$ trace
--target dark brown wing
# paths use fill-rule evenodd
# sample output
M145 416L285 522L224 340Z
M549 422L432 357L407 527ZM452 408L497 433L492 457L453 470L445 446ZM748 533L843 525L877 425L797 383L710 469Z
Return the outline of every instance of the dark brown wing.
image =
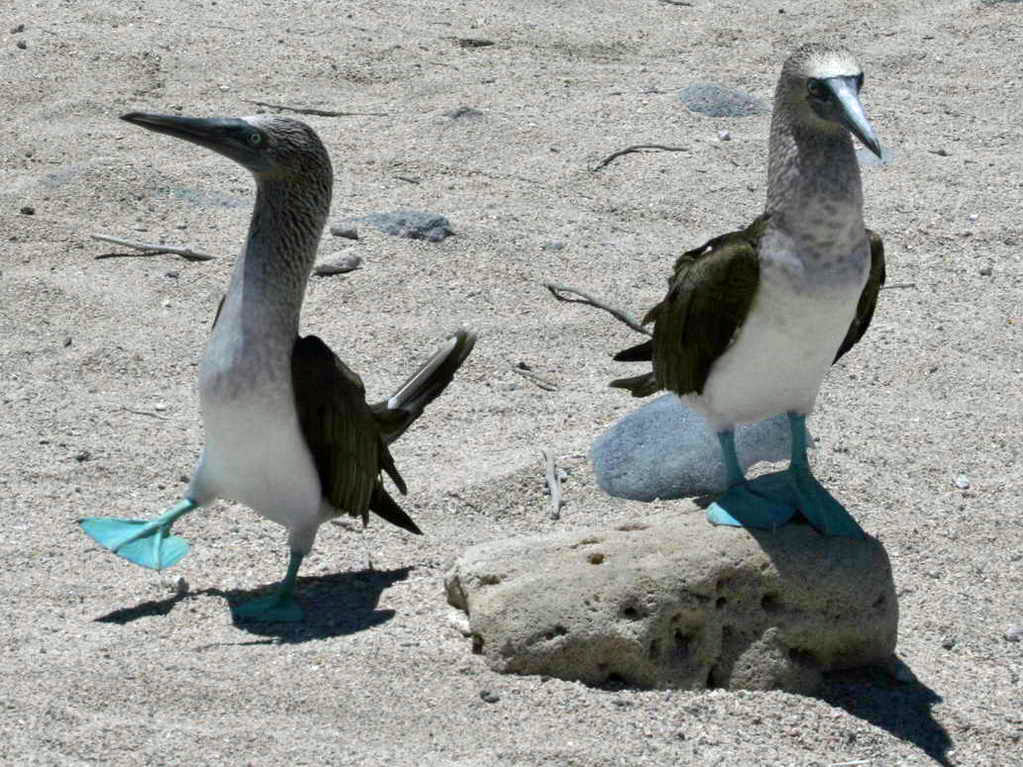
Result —
M359 376L352 371L316 336L307 336L296 341L292 357L292 374L296 405L301 428L315 463L324 496L335 508L366 520L370 509L389 522L419 535L419 528L387 493L382 484L380 473L385 470L403 494L407 489L381 436L380 428L365 398L365 389Z
M676 261L667 296L647 313L643 324L654 322L654 332L652 340L623 351L614 359L627 360L652 359L653 373L614 381L610 385L631 390L634 396L645 396L658 390L667 389L678 394L701 393L713 363L731 344L748 313L759 282L758 244L765 230L768 218L766 214L758 217L748 228L714 238L702 246L685 253Z
M877 233L868 229L866 231L870 242L871 262L869 275L857 305L856 312L847 334L834 358L834 363L853 347L863 336L870 324L875 310L879 292L886 279L886 274L883 241Z

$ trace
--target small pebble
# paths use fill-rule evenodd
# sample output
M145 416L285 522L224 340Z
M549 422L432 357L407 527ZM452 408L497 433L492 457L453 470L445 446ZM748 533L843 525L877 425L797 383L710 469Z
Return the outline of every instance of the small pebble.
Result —
M991 276L993 272L993 267L990 265L988 265L980 268L979 273L982 276Z
M946 637L942 642L942 647L946 650L950 650L954 648L956 644L956 639L953 637Z
M976 214L971 214L967 216L967 218L970 222L976 222L978 219L978 215Z
M75 460L81 463L87 461L91 459L91 452L87 450L80 450L75 456Z
M165 300L162 304L163 308L169 308L171 307L171 303L169 300Z
M1008 628L1005 633L1005 639L1010 642L1015 642L1017 643L1023 641L1023 625L1015 625Z
M12 28L11 31L12 34L18 34L24 32L25 28L25 23L20 23Z
M481 699L485 702L490 703L495 703L500 700L500 696L495 692L488 690L481 690L479 695Z
M174 583L174 587L175 593L179 596L185 596L189 591L189 585L187 581L183 576L179 576Z
M166 411L167 407L166 403L159 402L154 405L154 410L159 412Z
M550 241L542 244L541 247L542 250L548 250L557 251L561 250L565 248L565 243L561 241Z
M945 157L950 156L948 151L944 148L940 148L936 150L931 150L932 153L938 156Z
M319 264L314 267L313 273L319 276L327 276L346 273L358 269L362 262L361 257L353 254L348 254L324 263Z
M64 338L63 345L66 348L71 346L73 342L72 337L68 336Z
M25 205L20 208L20 213L24 215L34 215L36 211L34 207L29 205Z
M969 479L964 475L958 475L954 481L955 486L959 489L969 489L971 486Z
M721 141L731 141L731 135L730 131L726 130L722 130L718 132L718 139Z
M474 119L479 118L483 116L483 112L474 108L466 106L463 106L444 114L451 119L469 118Z
M359 236L357 228L350 225L339 225L330 227L331 235L353 240L358 240Z
M27 44L26 41L22 40L18 40L16 44L17 48L21 49L23 50L27 48Z
M180 277L180 272L172 270L165 273L166 278L176 279Z

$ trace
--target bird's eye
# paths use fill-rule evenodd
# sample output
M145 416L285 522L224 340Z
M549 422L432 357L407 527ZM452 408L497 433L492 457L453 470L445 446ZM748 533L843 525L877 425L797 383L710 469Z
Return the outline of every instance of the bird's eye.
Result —
M808 82L808 91L811 97L820 101L827 101L830 97L830 91L820 80L814 79L810 79Z
M248 144L253 147L257 147L261 145L264 139L262 134L259 132L254 130L248 133L247 140Z

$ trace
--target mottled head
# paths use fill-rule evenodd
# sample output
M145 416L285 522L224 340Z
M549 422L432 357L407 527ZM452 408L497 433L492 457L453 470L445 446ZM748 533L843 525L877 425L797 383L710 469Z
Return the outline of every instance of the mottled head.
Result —
M198 118L133 112L122 116L123 120L157 132L173 136L207 148L233 160L248 169L260 183L277 182L301 184L326 191L328 201L332 185L332 170L328 153L314 131L303 122L276 115L261 115L239 118Z
M845 129L851 132L877 156L881 157L881 148L877 137L869 123L859 99L864 80L863 71L850 52L842 47L825 44L809 44L801 47L791 54L783 65L776 92L776 109L784 109L789 119L802 127L824 133Z

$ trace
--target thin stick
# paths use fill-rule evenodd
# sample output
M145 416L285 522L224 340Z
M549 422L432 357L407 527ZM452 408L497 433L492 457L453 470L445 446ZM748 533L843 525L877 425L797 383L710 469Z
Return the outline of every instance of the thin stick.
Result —
M545 286L557 300L565 302L582 303L604 310L637 332L652 338L652 333L628 314L622 310L617 309L575 288L554 283L544 282ZM578 298L570 298L562 293L569 293L578 296Z
M95 240L107 242L141 251L139 254L108 253L97 255L96 259L120 257L134 257L153 256L163 254L174 254L191 261L205 261L212 260L216 257L207 254L195 251L189 248L162 244L149 244L135 242L107 235L94 233L89 236Z
M244 100L248 103L270 109L283 110L301 114L330 117L365 116L387 116L387 113L373 112L358 112L327 110L315 108L293 107L293 106L264 102L256 100Z
M562 505L561 488L560 481L558 477L554 456L545 449L540 449L545 462L545 480L549 490L551 501L551 509L550 518L557 521L560 517L560 510Z
M126 406L120 406L119 409L126 412L134 414L148 416L163 420L170 420L169 418L153 411L148 411L130 408Z
M549 391L554 391L558 388L557 385L549 381L530 370L514 365L511 369L522 376L530 380L540 388Z
M602 169L619 157L631 153L637 153L653 151L667 151L672 152L689 151L689 147L679 147L656 144L641 144L631 146L613 153L592 169L591 172L596 172Z
M916 288L917 284L914 282L906 282L904 283L895 283L884 285L880 288L881 290L894 289Z

